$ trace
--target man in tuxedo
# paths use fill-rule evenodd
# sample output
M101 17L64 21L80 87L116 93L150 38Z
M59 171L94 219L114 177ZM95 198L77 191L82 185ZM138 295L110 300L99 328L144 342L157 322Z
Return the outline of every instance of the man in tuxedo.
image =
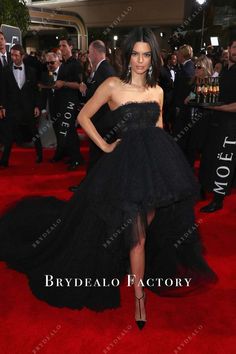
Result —
M38 85L41 91L42 101L41 123L40 128L44 130L45 134L42 138L42 142L47 146L51 146L56 144L57 139L56 135L58 131L57 126L58 121L56 116L57 108L59 104L56 93L57 93L53 87L57 79L59 69L61 64L60 60L58 56L55 52L48 52L45 56L46 60L45 65L46 63L47 70L42 71L40 79Z
M24 129L28 129L32 137L35 146L37 158L36 159L36 163L42 162L42 147L37 128L37 122L36 118L40 116L40 100L37 83L36 74L34 70L23 63L23 58L25 53L23 47L17 44L12 47L10 52L11 54L12 64L8 66L4 67L2 78L2 91L1 100L2 112L1 127L3 131L3 141L4 149L0 164L3 167L8 167L9 159L13 142L19 131L19 127L24 127Z
M184 129L187 125L191 119L190 108L185 105L184 101L191 91L192 87L194 83L195 69L193 61L192 62L193 51L192 47L188 45L184 45L179 48L177 53L177 57L179 66L179 70L177 70L174 86L174 96L175 114L173 124L173 134L176 139L177 137L177 142L184 152L186 153L186 149L188 137L188 134L186 133L179 138L179 134L184 131Z
M100 40L94 40L89 46L89 52L88 54L92 64L93 70L91 81L89 88L86 93L86 100L89 100L93 95L99 86L108 78L112 76L116 76L115 70L111 65L106 58L106 47L104 43ZM99 109L97 113L93 116L92 121L101 136L105 136L112 128L110 120L106 118L109 108L107 104L105 104ZM90 152L89 150L89 161L88 172L96 163L102 155L103 151L96 146L91 140L89 143ZM78 186L73 186L68 189L74 192L78 189Z
M42 114L47 114L47 109L49 110L50 118L53 124L54 130L57 136L58 129L57 124L58 126L58 120L56 115L57 111L57 108L59 104L58 95L57 96L58 90L54 90L54 85L57 80L59 70L61 63L59 58L57 54L53 52L46 53L46 60L47 70L42 73L39 85L42 91Z

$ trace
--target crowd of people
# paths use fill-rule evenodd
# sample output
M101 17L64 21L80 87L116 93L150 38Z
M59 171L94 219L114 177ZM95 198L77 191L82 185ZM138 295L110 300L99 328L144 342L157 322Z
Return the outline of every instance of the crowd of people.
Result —
M0 167L7 168L9 164L13 143L21 144L28 139L34 143L36 154L36 163L43 163L43 146L55 146L55 152L50 161L54 163L66 159L70 171L76 170L84 161L80 148L80 141L77 129L76 117L83 106L94 94L98 87L109 77L122 75L121 49L108 53L104 43L99 40L93 41L86 52L74 49L70 38L61 38L58 47L46 52L26 54L22 46L16 43L7 53L4 34L0 31L0 141L2 148ZM163 113L164 129L172 136L182 150L191 167L194 168L196 159L201 161L198 174L201 187L201 198L205 198L206 192L214 192L214 200L201 211L212 212L222 208L225 195L229 194L234 179L235 165L235 107L223 105L217 110L192 105L198 95L199 83L201 94L207 85L206 80L210 78L219 78L220 90L217 100L227 104L236 104L235 88L236 82L236 38L230 41L228 49L222 50L221 57L215 55L212 47L207 47L207 53L202 53L196 58L190 45L183 45L176 52L168 53L164 50L160 52L161 67L158 81L164 92ZM104 104L93 117L93 122L101 135L105 136L112 129L108 105ZM103 152L90 140L90 156L88 170L93 167ZM77 190L78 186L72 186L72 191ZM227 165L222 167L223 161Z

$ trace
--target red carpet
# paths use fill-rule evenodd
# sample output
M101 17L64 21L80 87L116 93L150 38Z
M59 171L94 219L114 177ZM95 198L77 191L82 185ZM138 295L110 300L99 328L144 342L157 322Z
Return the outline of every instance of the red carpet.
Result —
M4 263L0 262L0 354L25 354L30 353L61 354L82 354L115 353L158 354L176 353L195 354L232 354L236 352L236 340L233 336L235 328L236 317L234 309L236 297L235 286L235 251L236 223L235 219L236 211L236 192L226 198L224 210L208 215L197 213L202 203L196 206L197 218L201 223L201 232L207 251L207 259L219 277L219 282L212 289L202 293L180 298L159 298L147 290L147 305L148 323L142 332L137 329L133 319L133 290L124 286L121 290L122 307L118 309L97 313L87 310L78 311L67 309L58 309L50 306L36 299L31 293L27 285L27 280L24 275L7 269ZM67 172L65 163L51 164L47 161L40 165L34 164L34 151L30 149L14 148L10 169L0 170L0 205L1 211L10 203L26 195L53 195L67 200L72 194L67 189L69 185L78 183L84 175L85 167L75 172ZM53 152L48 149L45 153L45 161L51 157ZM87 159L87 150L85 145L82 151Z

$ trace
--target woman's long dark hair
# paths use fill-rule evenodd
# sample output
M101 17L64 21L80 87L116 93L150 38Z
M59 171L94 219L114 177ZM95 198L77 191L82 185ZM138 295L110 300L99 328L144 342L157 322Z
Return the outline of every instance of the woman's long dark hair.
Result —
M157 85L158 80L160 71L161 63L159 47L155 36L151 29L149 28L138 27L131 31L128 35L124 41L122 49L123 55L122 59L123 69L120 77L123 82L127 83L131 83L132 78L129 72L129 65L131 56L135 43L140 42L144 42L149 44L151 49L151 56L152 74L150 77L147 72L146 78L146 82L147 86L153 87Z

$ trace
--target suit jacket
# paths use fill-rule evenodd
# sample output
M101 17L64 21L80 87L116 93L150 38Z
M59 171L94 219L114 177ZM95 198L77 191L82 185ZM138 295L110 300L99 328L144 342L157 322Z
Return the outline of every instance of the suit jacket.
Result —
M3 66L1 60L0 61L0 105L1 107L1 103L2 99L1 100L2 94L2 85L3 75L2 77L3 73ZM11 64L11 58L10 53L7 53L7 59L8 65Z
M102 61L98 68L95 72L93 79L87 91L86 96L86 100L88 100L92 97L99 86L108 78L112 76L116 76L115 70L107 60L103 60L105 61ZM107 104L104 104L94 116L92 119L93 123L100 134L104 134L110 130L109 124L110 123L106 121L106 116L109 111L109 108Z
M96 71L95 72L93 79L87 93L86 94L87 99L90 99L93 95L98 87L109 77L114 76L116 76L115 70L107 60L103 60Z
M46 109L48 104L50 115L52 117L54 116L56 111L60 106L60 97L57 95L58 91L59 90L54 90L51 88L44 88L41 90L42 108L42 109ZM40 81L41 83L45 85L49 85L53 83L53 79L52 76L49 76L49 72L48 71L44 71L41 76Z
M41 100L38 88L37 83L36 73L34 69L26 65L25 66L25 73L26 79L24 84L22 88L19 88L14 76L13 71L13 65L9 65L3 69L2 82L2 95L1 102L2 106L6 109L6 113L7 117L15 117L17 120L18 116L22 123L27 123L33 116L35 106L41 108Z
M10 53L7 53L7 59L8 65L11 64L12 60L11 62L11 57ZM0 61L0 76L2 74L3 68L1 60Z
M86 96L87 100L91 98L94 94L97 89L107 78L112 76L116 76L115 70L113 68L107 60L101 61L101 63L95 73L92 81L87 91ZM108 114L110 110L108 104L104 104L93 117L92 120L97 130L102 137L106 135L112 128L112 122ZM89 161L88 170L89 172L101 157L103 155L103 151L98 148L91 140L90 143L90 156Z
M161 67L159 78L159 84L162 88L164 92L164 105L168 105L173 103L173 102L174 82L173 82L170 69L167 65ZM174 68L175 74L176 76L176 68Z

